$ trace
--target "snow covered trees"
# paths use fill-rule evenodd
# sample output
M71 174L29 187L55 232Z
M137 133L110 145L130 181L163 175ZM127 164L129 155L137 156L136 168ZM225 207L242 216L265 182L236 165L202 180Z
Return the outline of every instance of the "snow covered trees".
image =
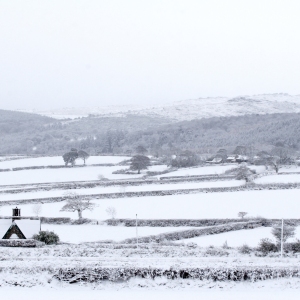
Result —
M78 153L76 149L76 151L72 151L71 149L71 151L64 154L63 157L64 163L65 161L65 166L68 166L68 164L71 164L72 168L75 164L75 162L78 157Z
M77 151L77 149L72 148L70 152L68 152L63 155L63 159L64 161L66 166L69 164L71 164L72 168L74 166L77 158L79 158L83 160L85 166L86 161L89 157L89 154L86 152L82 150Z
M295 235L295 227L291 226L284 226L283 229L283 231L282 240L284 244L287 240ZM280 226L276 226L278 227L273 227L271 232L275 238L278 245L280 245L281 241L281 237L282 227Z
M66 193L65 196L67 199L66 203L62 208L60 211L66 211L73 212L77 211L78 213L78 218L81 219L82 219L82 213L84 210L88 210L92 211L94 209L95 205L94 203L90 203L90 200L86 199L84 199L74 192L70 192L72 193Z
M89 154L86 152L82 150L79 150L78 153L78 158L82 159L84 163L84 165L86 164L86 160L89 158Z
M137 170L138 172L138 174L140 174L140 170L147 169L150 164L150 159L146 156L140 155L136 155L132 157L130 165L130 169L133 170Z

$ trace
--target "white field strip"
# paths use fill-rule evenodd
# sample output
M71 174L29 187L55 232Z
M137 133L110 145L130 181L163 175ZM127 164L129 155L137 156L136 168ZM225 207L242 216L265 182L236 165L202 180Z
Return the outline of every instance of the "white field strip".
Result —
M291 172L300 172L300 166L292 165L290 166L284 166L279 168L279 173L284 172L288 173Z
M112 240L118 242L124 240L128 238L132 238L136 237L136 227L112 226L90 225L62 225L42 224L42 230L46 230L53 231L59 235L61 241L66 242L74 243L87 242L93 242L97 241ZM145 236L161 234L162 233L178 231L192 229L196 229L193 227L138 227L138 236L141 237Z
M81 168L73 168L51 169L28 170L16 171L4 172L0 172L0 185L32 184L36 183L57 182L80 181L98 180L98 176L101 175L109 179L124 179L139 178L146 174L145 170L139 174L126 175L122 174L112 174L112 172L126 167L117 166L109 167L87 167L89 166ZM150 171L160 171L167 168L165 165L158 165L156 166L151 166L147 169Z
M54 157L47 157L27 158L14 160L4 161L0 161L0 169L14 168L21 167L41 166L56 165L63 165L65 164L63 159L62 156L56 156ZM88 165L93 164L104 164L111 163L116 164L121 162L121 161L130 159L130 157L118 156L90 156L86 161L87 166ZM83 160L81 159L77 159L76 162L79 166L83 164Z
M255 180L255 183L261 184L278 183L295 183L300 182L300 174L296 174L284 175L277 174L279 175L274 175L266 176L259 178Z
M184 176L205 175L224 175L225 171L236 168L240 165L236 164L227 164L225 165L216 165L200 167L192 168L186 168L180 169L176 171L158 176L159 177L163 177ZM265 170L265 166L248 166L249 168L254 170L258 173L264 172Z
M161 175L158 177L167 177L172 176L170 177L177 176L184 176L203 175L209 175L222 174L227 170L237 167L237 164L233 164L231 165L222 165L208 166L192 168L183 168L173 172Z
M183 195L141 197L95 200L96 208L92 211L83 211L83 217L101 220L110 218L105 211L107 207L112 206L117 210L116 218L135 218L136 213L140 219L195 219L218 218L236 218L239 211L243 211L248 212L248 216L256 217L257 216L268 218L300 218L300 190L263 190L259 191L210 193L202 193ZM59 212L65 202L59 202L57 203L46 203L42 205L42 209L41 216L50 217L66 217L77 218L77 212ZM20 205L22 216L34 216L31 203L26 205ZM12 206L2 206L0 214L4 216L10 216L11 212Z
M124 299L137 300L154 300L152 299L179 300L185 299L194 300L199 300L199 293L202 299L217 300L254 300L264 300L268 299L277 300L299 300L299 284L298 279L294 278L286 279L279 279L260 282L234 283L220 283L202 282L198 280L191 280L187 279L177 280L168 280L164 278L155 279L150 281L146 279L137 278L131 279L125 283L109 283L94 285L70 285L56 284L52 283L47 285L38 286L39 281L43 281L43 279L37 280L34 275L23 274L18 275L19 281L30 282L30 278L36 284L31 287L10 287L4 286L0 288L7 300L22 298L22 300L40 300L42 294L43 300L63 299L66 300L80 300L84 299L95 300L103 299L116 300ZM15 276L7 273L6 276L8 282L13 281L17 282Z
M67 193L74 192L80 195L87 195L107 193L120 193L131 192L172 190L183 189L213 188L216 187L229 187L240 186L244 184L243 180L240 181L236 180L232 180L230 181L214 181L185 183L171 184L153 184L149 185L129 186L120 186L98 187L86 189L77 189L59 190L43 191L23 193L11 194L0 194L0 201L20 200L24 199L47 198L56 197L60 197Z
M242 230L234 231L212 235L202 236L194 238L188 239L184 239L177 242L182 242L186 243L193 242L197 244L198 246L203 247L214 246L221 247L226 241L229 247L238 247L246 244L251 247L257 247L261 239L265 238L269 238L275 242L274 237L271 232L272 228L270 227L262 227L258 228L246 230ZM288 241L295 241L295 239L300 239L300 227L297 227L295 237L289 239Z

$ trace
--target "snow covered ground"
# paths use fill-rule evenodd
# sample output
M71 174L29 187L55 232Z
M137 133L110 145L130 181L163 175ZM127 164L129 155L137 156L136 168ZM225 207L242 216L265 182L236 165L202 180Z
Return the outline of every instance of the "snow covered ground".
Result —
M0 169L14 168L19 167L44 166L53 165L64 165L64 162L62 156L56 156L52 157L45 157L27 158L14 160L4 161L0 161ZM86 161L87 166L88 165L95 164L104 164L111 163L116 164L121 162L121 161L129 159L131 157L117 156L90 156ZM79 159L75 162L79 165L83 164L83 160Z
M217 165L200 167L192 168L183 168L173 172L162 175L158 177L173 176L183 176L202 175L209 175L222 174L227 170L237 167L237 164L232 164L228 165Z
M277 183L296 183L300 182L300 174L296 174L284 175L277 174L279 175L274 175L266 176L256 179L254 182L258 184L262 184Z
M198 246L203 247L214 246L221 247L226 241L229 247L239 247L245 244L251 247L257 247L260 240L264 238L268 238L275 241L273 236L271 232L271 227L262 227L258 228L249 230L242 230L223 233L218 234L214 235L203 236L189 239L180 240L179 242L189 243L192 242L196 243ZM294 239L293 237L287 241L292 241L296 239L300 239L300 228L298 226L296 232Z
M136 227L113 226L93 225L62 225L42 224L42 230L46 230L53 231L58 234L62 242L78 243L85 242L92 242L99 241L112 240L118 242L124 240L128 238L132 238L136 237ZM192 227L138 227L138 236L142 237L143 236L154 235L162 233L184 230L190 229Z
M33 300L37 299L50 300L64 299L69 300L80 300L84 299L95 300L103 299L112 300L118 300L122 299L127 300L151 300L155 299L174 300L180 300L184 299L195 300L203 299L214 300L270 300L294 300L299 299L299 288L300 286L299 279L284 279L263 281L252 283L216 283L187 280L169 281L162 279L154 280L134 279L127 283L112 284L106 283L95 285L81 285L53 284L46 286L27 288L17 287L1 287L1 291L7 300L13 300L21 298L24 300Z
M257 216L268 218L300 218L299 206L300 202L300 190L297 189L293 190L270 190L214 193L200 193L184 195L145 197L93 200L97 207L92 211L83 211L83 217L102 220L109 218L105 211L107 207L112 206L116 208L117 212L116 218L134 218L137 213L139 218L160 219L173 219L180 218L184 219L227 218L236 218L239 211L243 211L248 212L248 216L256 217ZM47 217L66 217L77 218L77 214L70 212L59 212L65 202L60 202L56 203L46 203L42 205L42 211L41 215ZM20 206L23 216L33 216L32 209L33 205L29 204ZM1 211L1 215L11 215L11 206L2 206Z
M228 181L218 181L196 182L189 182L182 184L153 184L149 185L129 186L118 186L98 187L86 189L79 189L57 190L31 192L12 194L0 194L0 201L19 200L26 199L45 198L56 197L60 197L67 193L74 192L80 195L86 195L106 193L123 193L127 192L150 191L172 190L181 189L193 189L204 188L223 187L227 187L240 186L244 184L244 180L230 180Z
M112 174L112 172L123 168L119 166L107 167L103 167L98 167L69 168L55 169L26 170L19 171L0 172L0 185L28 184L34 183L57 182L80 181L98 180L99 174L109 179L122 179L139 178L145 175L145 171L140 174L125 175L123 174ZM151 166L147 169L150 171L161 171L162 169L166 169L166 165L159 165L155 166Z

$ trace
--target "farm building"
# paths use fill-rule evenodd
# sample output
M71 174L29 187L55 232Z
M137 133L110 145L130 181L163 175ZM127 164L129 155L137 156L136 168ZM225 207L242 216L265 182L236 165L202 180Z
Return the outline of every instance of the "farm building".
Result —
M1 239L30 239L32 238L34 234L38 234L40 230L41 227L40 220L24 219L21 218L21 210L16 207L12 211L12 218L6 219L0 219L0 235Z

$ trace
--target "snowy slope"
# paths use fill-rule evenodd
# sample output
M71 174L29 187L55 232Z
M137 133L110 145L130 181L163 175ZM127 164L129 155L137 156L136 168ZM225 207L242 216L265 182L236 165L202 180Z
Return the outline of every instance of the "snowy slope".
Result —
M267 94L248 96L240 96L232 98L225 97L203 98L179 101L154 107L127 106L129 105L119 106L93 107L89 108L85 107L77 108L66 108L49 111L26 111L60 119L67 118L71 118L84 117L90 114L97 115L104 117L121 117L129 114L164 117L179 121L213 117L220 116L235 116L249 114L263 114L300 112L300 95L293 96L288 94L280 93L278 94Z

